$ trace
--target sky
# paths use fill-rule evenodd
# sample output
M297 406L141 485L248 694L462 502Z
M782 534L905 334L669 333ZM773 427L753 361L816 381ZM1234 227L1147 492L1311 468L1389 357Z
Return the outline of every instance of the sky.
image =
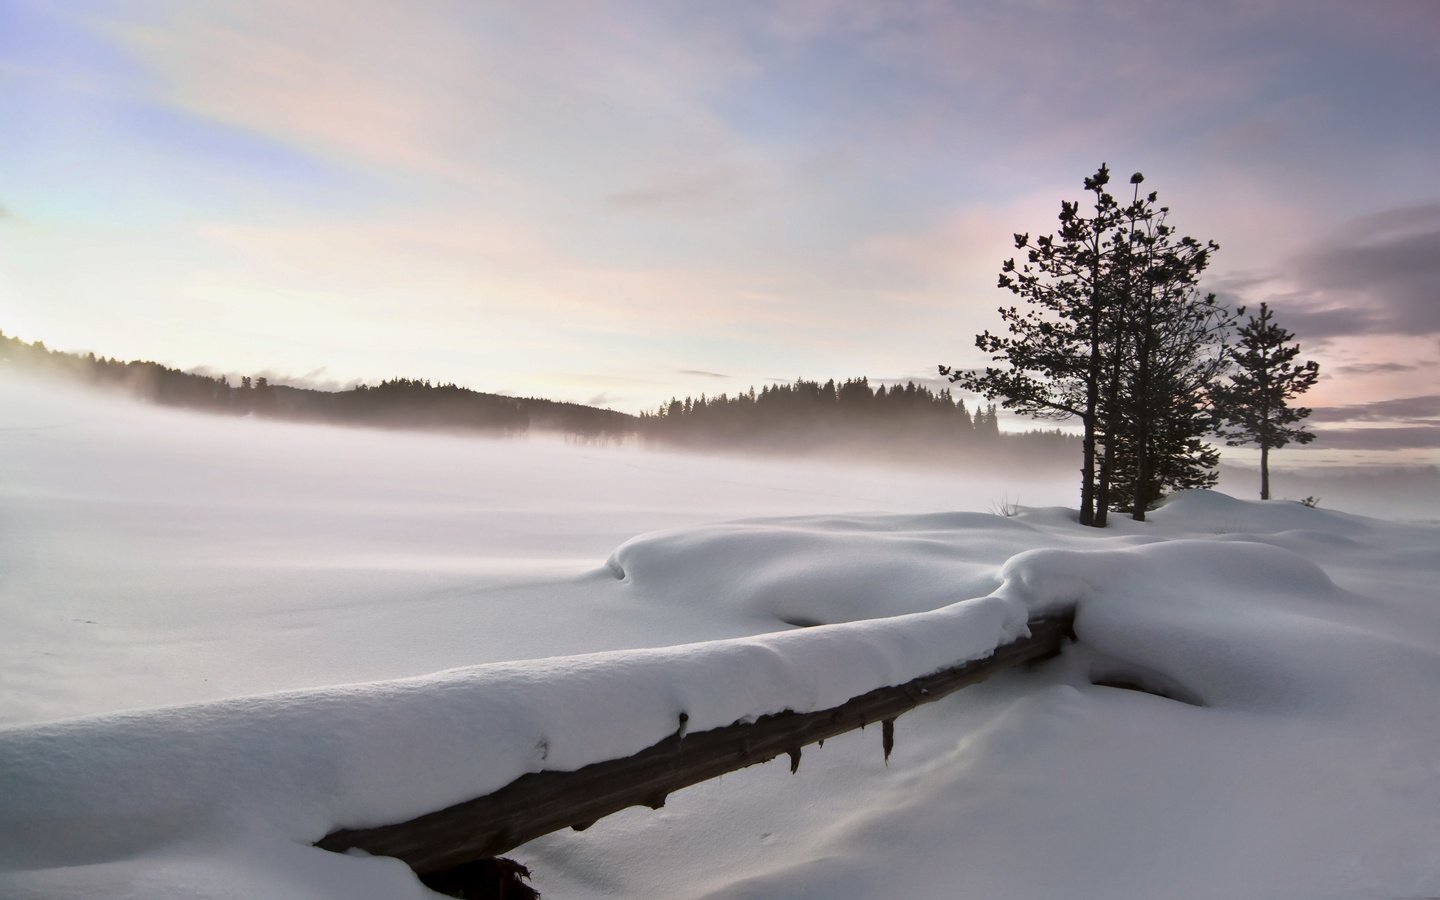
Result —
M772 0L768 2L484 2L349 0L0 0L0 330L51 347L326 387L400 376L455 382L476 389L646 411L675 395L717 394L797 378L934 379L936 365L976 366L975 333L999 327L996 275L1017 231L1043 233L1102 161L1119 175L1141 170L1181 232L1221 244L1204 286L1237 303L1269 302L1324 374L1306 400L1322 438L1301 452L1307 462L1440 462L1440 5L1431 0L1089 3Z

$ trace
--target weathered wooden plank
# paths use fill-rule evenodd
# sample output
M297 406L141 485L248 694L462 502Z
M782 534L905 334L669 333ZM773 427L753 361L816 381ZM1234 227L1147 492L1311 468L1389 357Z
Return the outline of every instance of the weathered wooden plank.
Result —
M799 766L801 747L881 721L885 756L893 744L893 718L921 704L932 702L1003 669L1056 654L1072 626L1069 616L1036 618L1029 623L1031 635L998 648L994 654L897 685L874 690L829 709L806 713L783 712L707 731L685 734L683 716L675 734L629 757L595 763L574 771L546 771L529 774L494 792L405 822L365 829L338 829L316 845L339 853L351 848L402 859L421 875L500 854L547 833L569 827L582 830L601 818L637 804L660 809L671 792L788 753L793 771Z

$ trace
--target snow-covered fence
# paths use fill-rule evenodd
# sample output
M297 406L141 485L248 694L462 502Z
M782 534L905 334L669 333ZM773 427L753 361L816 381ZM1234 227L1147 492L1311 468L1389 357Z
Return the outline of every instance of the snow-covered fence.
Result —
M671 792L788 753L793 771L799 766L802 747L880 721L883 746L887 759L893 744L893 722L898 715L984 679L998 671L1056 654L1072 626L1068 615L1030 619L1028 636L998 647L993 654L892 686L869 691L831 708L803 713L786 711L687 735L683 714L673 735L628 757L593 763L573 771L543 771L524 775L492 793L405 821L373 828L335 830L316 845L339 853L355 847L371 854L400 858L420 874L434 873L505 852L542 835L568 827L583 830L601 818L633 806L661 807Z

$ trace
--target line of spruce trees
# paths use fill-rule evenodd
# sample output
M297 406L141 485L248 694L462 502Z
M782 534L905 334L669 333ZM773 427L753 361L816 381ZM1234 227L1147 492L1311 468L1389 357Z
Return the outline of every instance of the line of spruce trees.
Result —
M1197 286L1218 245L1177 234L1155 192L1141 194L1142 174L1131 176L1132 198L1122 205L1109 191L1110 173L1104 164L1083 182L1089 201L1062 201L1057 232L1046 235L1014 234L1014 244L1024 257L1004 260L997 284L1024 303L999 309L1006 333L977 335L975 345L996 364L975 371L938 367L950 380L1016 411L1039 418L1078 419L1082 428L1080 523L1103 528L1110 510L1126 511L1140 521L1168 490L1213 486L1219 455L1206 436L1219 433L1233 446L1253 444L1261 448L1262 499L1269 499L1268 451L1291 442L1306 443L1314 436L1295 425L1310 412L1287 404L1319 378L1315 362L1297 363L1293 335L1276 325L1267 304L1240 326L1245 309L1230 310Z
M891 386L872 385L866 376L840 382L799 379L791 384L775 384L730 395L675 398L651 413L641 413L641 432L650 437L679 444L751 447L776 446L810 449L838 442L885 441L909 446L930 441L940 444L971 444L999 440L998 409L992 404L972 412L946 388L937 392L912 381Z

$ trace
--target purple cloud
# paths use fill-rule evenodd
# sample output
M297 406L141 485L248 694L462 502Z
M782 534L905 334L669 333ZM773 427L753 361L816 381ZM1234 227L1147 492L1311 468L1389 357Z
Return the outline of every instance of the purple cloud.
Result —
M1358 363L1335 367L1335 372L1342 375L1360 375L1396 373L1414 371L1421 367L1416 364L1393 362L1376 362L1372 363Z
M1396 427L1327 429L1317 433L1317 439L1310 447L1326 450L1419 450L1440 449L1440 429L1432 426L1404 426Z
M1440 424L1440 393L1420 396L1388 399L1361 404L1314 408L1311 415L1312 420L1318 422L1343 422L1362 421L1385 422L1430 423L1432 427Z
M1299 255L1291 262L1291 277L1298 286L1285 310L1285 326L1308 339L1361 334L1440 335L1440 201L1386 211L1353 220L1343 230L1344 237L1332 238Z

